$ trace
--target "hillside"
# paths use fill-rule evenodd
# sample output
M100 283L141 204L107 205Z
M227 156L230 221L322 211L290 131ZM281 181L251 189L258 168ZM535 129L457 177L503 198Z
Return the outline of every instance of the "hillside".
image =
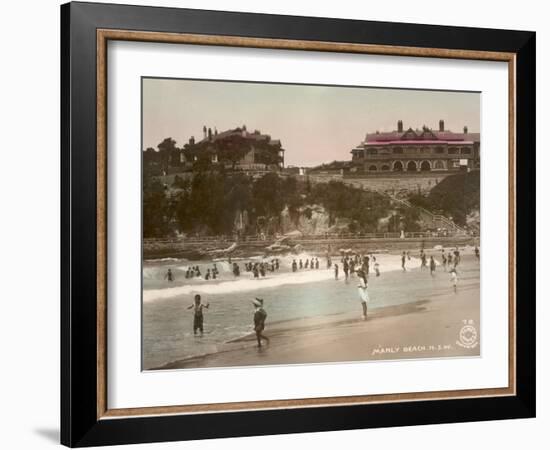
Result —
M325 183L312 183L292 177L284 177L272 172L256 178L237 173L213 172L201 172L188 179L176 178L172 186L164 186L154 177L144 179L143 208L143 227L144 237L162 237L179 234L208 235L255 235L261 233L268 235L284 234L295 230L307 234L318 234L335 231L366 232L378 231L385 218L398 211L401 223L384 224L386 230L397 231L402 227L408 230L416 230L415 217L405 211L401 212L391 205L389 199L375 192L370 192L348 186L336 181Z
M466 225L468 216L480 211L480 178L479 171L466 172L448 176L431 189L428 195L424 196L420 195L413 195L409 197L410 202L416 205L421 206L431 211L441 213L448 217L452 217L454 222L461 226Z

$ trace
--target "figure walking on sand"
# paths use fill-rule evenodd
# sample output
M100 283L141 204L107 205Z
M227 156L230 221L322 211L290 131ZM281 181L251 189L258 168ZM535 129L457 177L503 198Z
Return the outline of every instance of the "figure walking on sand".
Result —
M450 270L451 282L453 284L453 288L455 295L457 292L458 276L455 268L453 268Z
M209 303L203 304L201 302L201 296L197 293L194 298L194 304L190 305L187 309L194 309L193 332L196 336L198 329L200 332L201 337L204 331L203 328L203 308L209 308Z
M363 320L367 320L367 304L369 300L367 289L367 280L365 272L362 270L357 271L358 281L358 291L359 297L362 307L362 316Z
M255 298L253 302L255 309L253 318L254 322L254 328L256 336L258 347L262 347L261 339L265 340L269 345L269 339L262 333L265 328L265 323L267 316L267 314L263 307L263 299Z
M458 265L460 261L460 252L458 248L459 247L456 247L454 252L454 267L456 268Z
M339 268L338 264L335 264L334 267L335 280L338 280L339 278Z
M404 250L401 259L401 264L403 272L407 271L406 270L406 266L405 268L406 262L406 254Z

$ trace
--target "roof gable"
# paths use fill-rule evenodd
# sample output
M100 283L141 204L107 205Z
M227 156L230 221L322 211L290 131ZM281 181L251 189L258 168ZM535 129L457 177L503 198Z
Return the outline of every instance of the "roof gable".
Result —
M413 140L418 139L418 136L416 132L411 128L409 128L401 137L400 139L403 140Z

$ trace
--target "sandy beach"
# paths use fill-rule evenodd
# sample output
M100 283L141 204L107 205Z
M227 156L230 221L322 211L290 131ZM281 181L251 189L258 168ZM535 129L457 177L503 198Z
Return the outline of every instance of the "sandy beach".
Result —
M355 361L478 356L480 336L479 323L480 300L479 293L479 263L472 257L465 257L459 268L463 275L460 279L457 293L453 292L448 273L443 272L441 267L435 277L430 277L429 273L415 268L406 273L396 272L386 276L389 289L396 284L407 287L408 301L388 306L370 307L367 321L361 319L359 301L355 311L276 322L267 323L266 334L270 339L270 344L258 349L253 333L227 341L212 353L179 359L150 369L172 369L282 364L302 364ZM356 285L354 279L349 284ZM431 289L425 290L428 283Z

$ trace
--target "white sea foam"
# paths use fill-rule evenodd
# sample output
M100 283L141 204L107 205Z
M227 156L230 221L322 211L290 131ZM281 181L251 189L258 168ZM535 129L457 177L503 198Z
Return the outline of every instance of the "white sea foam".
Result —
M184 259L183 258L165 257L166 258L152 259L146 259L143 261L152 263L167 262L173 262L184 261Z
M320 269L303 269L297 272L282 272L270 273L265 277L254 279L251 273L242 271L239 278L228 280L212 280L202 282L196 279L199 283L191 282L187 285L160 289L151 289L143 291L143 301L148 302L160 299L172 298L178 296L199 293L207 295L224 294L240 292L248 292L260 289L274 288L285 285L294 285L312 283L332 279L334 275L334 264L338 264L340 279L344 276L342 265L339 257L332 257L333 265L331 269L326 269L326 260L320 261ZM401 270L401 257L397 255L376 255L380 273ZM296 261L310 259L310 255L303 254L279 258L283 269L290 267L294 258ZM405 262L408 269L421 267L419 258L412 257ZM144 277L151 274L145 272L149 269L164 270L160 268L144 268ZM374 264L371 259L370 269L372 274L374 271ZM179 266L179 270L186 270L187 266ZM216 264L221 269L220 262Z
M172 288L146 290L142 293L144 302L160 299L171 298L175 296L199 293L204 294L224 294L238 292L247 292L256 290L276 287L284 285L302 284L326 280L331 278L333 274L331 270L311 270L306 271L285 273L280 275L272 275L256 279L239 279L214 283L207 283L174 287Z

